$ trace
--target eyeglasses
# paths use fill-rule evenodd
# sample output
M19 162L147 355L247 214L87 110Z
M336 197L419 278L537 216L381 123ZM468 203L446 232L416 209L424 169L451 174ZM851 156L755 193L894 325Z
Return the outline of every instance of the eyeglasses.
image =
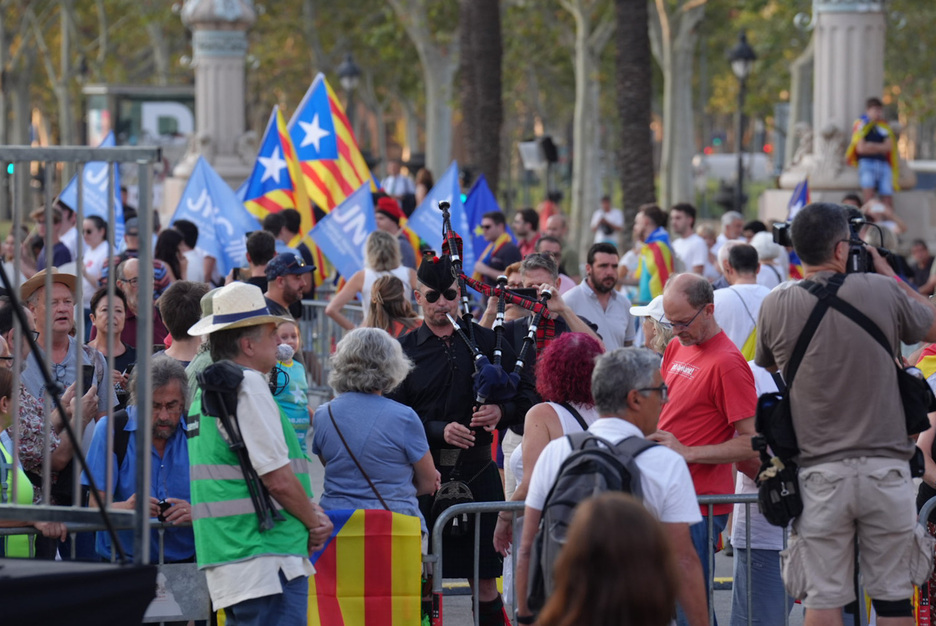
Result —
M458 292L454 289L449 288L443 292L432 290L428 290L425 294L425 299L430 303L434 303L439 300L440 296L444 296L447 301L454 301L458 296Z
M704 306L697 310L696 314L687 322L667 322L662 319L658 320L663 326L671 328L675 331L683 330L688 329L699 315L705 308Z
M84 229L83 232L85 235L89 235L94 233L95 231L91 229Z
M482 231L483 230L488 230L494 227L494 224L481 224Z
M306 266L306 264L304 260L301 256L297 255L293 255L293 262L288 265L285 269L290 269L298 267L298 268L302 268Z
M661 395L661 401L665 403L668 401L668 387L665 383L661 383L661 385L654 387L640 388L636 390L642 392L647 391L658 391Z
M137 286L139 281L138 277L133 277L135 278L127 279L118 279L118 282L122 282L132 286Z
M65 364L57 363L53 362L53 374L56 382L60 384L64 384L67 372L67 367Z

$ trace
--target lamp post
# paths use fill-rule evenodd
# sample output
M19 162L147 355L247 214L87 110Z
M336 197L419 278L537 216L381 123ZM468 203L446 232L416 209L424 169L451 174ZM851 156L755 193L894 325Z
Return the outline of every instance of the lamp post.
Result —
M728 55L732 70L739 82L736 140L737 166L737 180L735 190L735 210L743 213L742 206L744 200L743 187L743 148L744 114L743 110L746 94L746 80L757 57L754 51L748 43L745 32L741 31L737 45L732 48Z
M354 122L353 93L357 87L360 79L361 71L354 61L350 51L346 56L344 61L338 66L337 71L341 84L346 93L347 100L346 107L346 111L349 125L354 132Z

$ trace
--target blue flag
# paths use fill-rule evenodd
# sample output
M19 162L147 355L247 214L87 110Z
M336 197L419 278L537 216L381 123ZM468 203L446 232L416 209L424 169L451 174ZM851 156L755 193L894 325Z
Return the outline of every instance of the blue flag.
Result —
M367 236L376 230L376 219L369 181L368 181L324 217L320 219L310 234L319 249L329 260L343 277L349 278L356 272L364 268L364 247Z
M108 221L108 202L107 195L109 162L87 162L83 171L84 178L83 193L83 210L85 216L96 215ZM119 164L115 164L114 200L115 214L115 222L113 229L116 249L121 249L125 229L122 203L120 197L120 175ZM78 183L76 174L66 186L59 196L59 200L77 213L78 207ZM98 147L112 147L116 146L113 130L107 135Z
M809 204L809 198L808 177L798 184L794 190L788 205L788 214L787 221L791 222L802 208Z
M193 222L199 229L198 246L216 259L219 272L225 277L232 268L246 266L246 233L261 229L261 224L245 208L234 192L214 170L203 157L199 157L170 223L183 219Z
M493 211L502 211L487 183L484 174L481 174L472 187L468 194L464 204L464 208L470 231L470 237L465 237L466 241L471 242L475 259L480 258L488 243L484 238L481 223L484 214ZM516 245L516 238L508 224L505 231L510 235L512 242Z
M471 276L476 258L472 243L472 236L465 210L461 200L461 194L458 179L458 166L454 160L451 165L411 215L406 225L439 253L441 252L443 215L438 207L440 201L444 201L450 203L451 224L456 233L466 242L464 246L463 271L466 275Z

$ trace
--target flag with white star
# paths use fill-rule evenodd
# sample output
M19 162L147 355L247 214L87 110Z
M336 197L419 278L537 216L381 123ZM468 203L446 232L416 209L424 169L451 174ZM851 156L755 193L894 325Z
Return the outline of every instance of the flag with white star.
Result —
M314 225L314 214L304 185L296 152L283 116L278 107L274 106L260 145L260 149L252 173L244 185L243 200L245 208L261 222L268 214L291 208L299 212L301 220L300 233L289 245L295 247L304 239L314 254L313 245L307 237ZM317 269L315 275L319 284L324 278L323 269L316 263Z
M341 104L322 74L318 74L288 123L289 132L297 154L306 190L311 201L327 213L340 204L364 183L371 180L372 176L360 152L350 124Z

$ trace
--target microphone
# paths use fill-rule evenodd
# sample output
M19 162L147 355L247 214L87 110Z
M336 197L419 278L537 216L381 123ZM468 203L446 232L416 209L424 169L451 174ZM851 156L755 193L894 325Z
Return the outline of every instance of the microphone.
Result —
M280 344L277 348L277 360L282 362L291 360L294 356L295 352L293 348L287 344Z

